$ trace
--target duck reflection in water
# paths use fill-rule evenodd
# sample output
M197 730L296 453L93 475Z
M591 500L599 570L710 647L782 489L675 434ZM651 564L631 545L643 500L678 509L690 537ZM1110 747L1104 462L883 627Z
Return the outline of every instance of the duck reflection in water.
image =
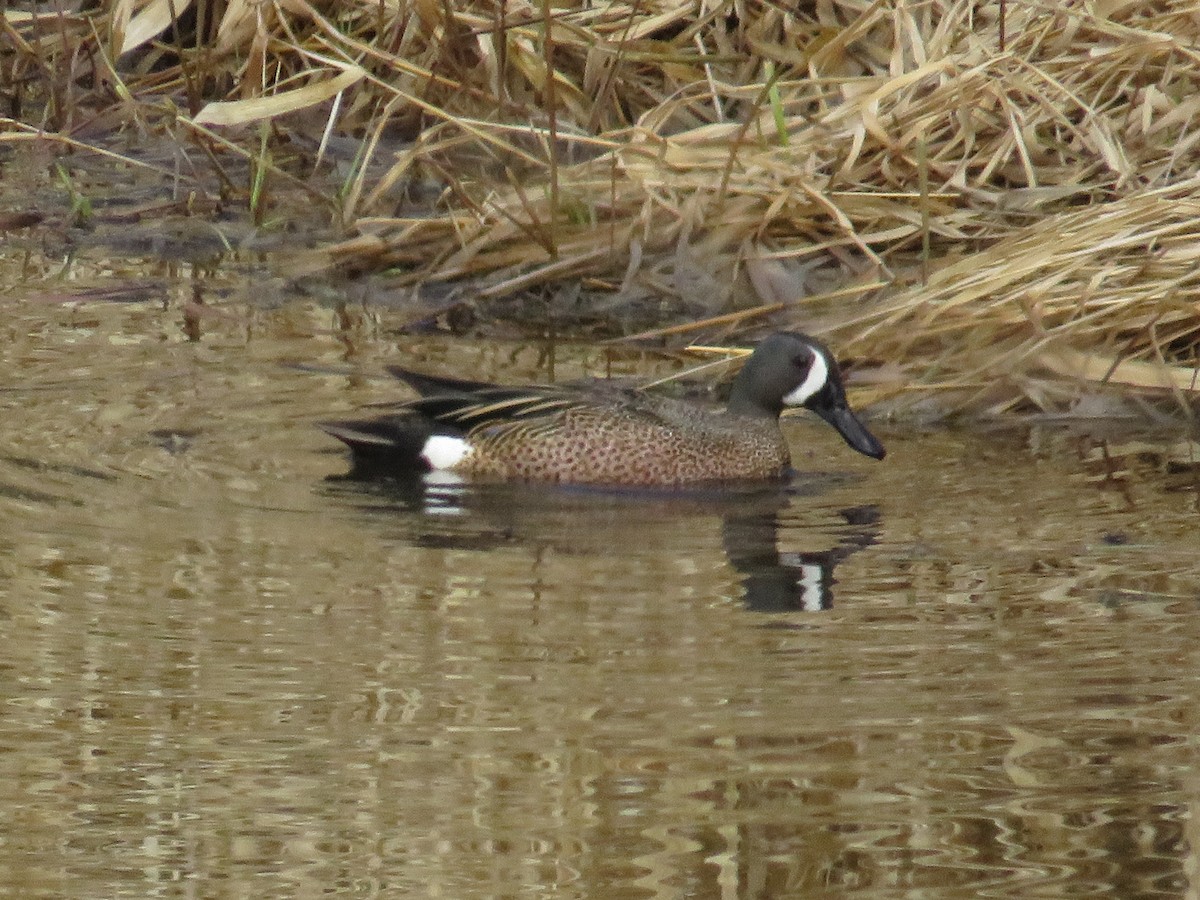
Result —
M778 492L773 504L768 497L748 510L722 515L722 542L728 560L741 577L746 608L758 612L813 611L830 609L833 605L834 570L841 561L876 543L883 528L879 506L871 504L838 509L837 514L846 524L837 530L837 540L831 548L812 551L780 551L781 537L797 523L788 521L787 512L793 502L785 492Z
M660 548L665 560L673 557L669 539L653 542L637 533L639 526L657 539L665 530L660 523L679 525L676 534L688 539L700 533L689 523L718 516L723 554L739 576L745 608L759 612L817 611L833 607L834 568L843 560L875 543L882 529L880 511L874 504L832 509L819 498L844 482L845 477L816 475L785 485L679 491L628 490L558 485L522 485L422 478L387 479L334 476L326 484L386 529L388 535L415 546L488 552L521 546L618 559L623 551L643 556ZM812 541L815 534L821 550L781 550L798 539Z

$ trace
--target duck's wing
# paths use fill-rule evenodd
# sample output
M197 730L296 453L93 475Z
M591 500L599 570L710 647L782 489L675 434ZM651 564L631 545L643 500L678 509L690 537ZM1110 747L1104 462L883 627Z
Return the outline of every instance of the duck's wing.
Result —
M525 388L512 389L497 388L466 398L442 397L423 397L406 407L438 422L468 431L512 423L528 423L547 420L580 404L579 399L556 391Z
M594 381L570 382L559 385L531 385L512 387L416 372L392 365L387 371L408 384L421 395L418 399L403 402L391 408L396 413L413 415L466 432L486 428L490 430L550 426L560 416L570 411L603 415L613 414L640 419L647 423L670 428L685 425L696 426L696 413L688 403L661 397L643 391L625 382Z
M423 396L460 394L471 395L499 387L493 383L460 379L424 373L392 365L385 368L391 375L406 383Z
M465 432L512 422L529 422L551 416L581 402L570 389L539 385L508 387L482 382L425 374L393 366L388 371L415 389L421 396L417 399L400 403L393 407L395 413L418 417Z

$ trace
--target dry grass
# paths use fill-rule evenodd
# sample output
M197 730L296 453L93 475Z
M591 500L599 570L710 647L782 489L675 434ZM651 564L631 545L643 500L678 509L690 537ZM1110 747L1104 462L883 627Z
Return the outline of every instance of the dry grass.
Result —
M571 278L619 303L672 293L691 303L695 321L671 329L712 338L787 324L814 330L857 359L887 363L876 373L880 394L937 400L941 408L1001 413L1020 408L1061 411L1105 382L1129 394L1172 398L1185 411L1198 390L1200 211L1200 19L1191 0L1090 3L1008 2L1004 24L998 3L829 0L798 6L749 0L626 0L589 6L495 0L357 0L346 2L226 0L216 16L164 37L162 28L193 6L184 0L116 0L105 14L8 12L5 29L14 41L4 80L44 79L46 124L69 131L81 89L80 59L92 66L93 90L121 101L125 120L170 128L218 158L235 146L253 157L262 120L287 136L309 135L323 158L339 133L363 138L336 208L348 237L303 261L307 268L397 269L397 279L414 283L471 279L485 299ZM160 126L164 96L185 112Z

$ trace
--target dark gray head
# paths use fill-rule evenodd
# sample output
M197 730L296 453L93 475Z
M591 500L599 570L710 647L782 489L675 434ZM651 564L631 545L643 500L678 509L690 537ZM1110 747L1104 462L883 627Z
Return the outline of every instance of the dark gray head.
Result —
M799 333L779 332L761 341L734 381L729 403L730 412L740 415L777 418L786 406L800 406L810 409L834 427L853 449L877 459L884 458L885 449L848 406L838 364L830 352L820 341Z

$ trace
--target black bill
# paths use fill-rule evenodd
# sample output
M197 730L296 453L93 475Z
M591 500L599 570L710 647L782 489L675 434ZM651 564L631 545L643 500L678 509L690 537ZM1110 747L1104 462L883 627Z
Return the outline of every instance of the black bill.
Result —
M816 406L811 408L840 433L848 445L859 452L875 459L883 459L887 452L881 443L843 401L826 407Z

